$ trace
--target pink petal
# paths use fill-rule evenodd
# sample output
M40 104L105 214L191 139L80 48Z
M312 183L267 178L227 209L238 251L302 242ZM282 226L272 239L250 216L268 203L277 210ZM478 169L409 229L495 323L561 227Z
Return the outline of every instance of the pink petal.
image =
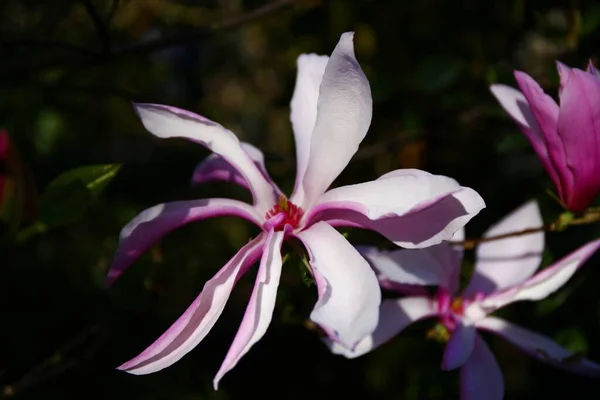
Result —
M588 243L552 265L538 273L520 285L500 292L491 294L481 302L481 306L489 312L491 312L506 305L517 301L532 300L536 301L545 298L563 286L572 276L600 246L600 239Z
M193 173L192 180L192 184L200 184L213 181L223 181L233 183L243 187L249 189L248 183L242 174L233 166L220 156L214 153L198 164ZM256 166L262 173L266 180L270 182L272 186L278 193L282 193L271 179L266 169L263 153L256 147L248 143L240 142L241 146Z
M463 365L467 360L471 356L475 342L476 330L472 322L466 318L456 322L457 324L455 330L453 331L444 351L441 368L444 370L450 370L455 369Z
M557 344L549 338L545 336L521 327L499 318L493 317L489 317L477 323L477 328L485 330L496 334L522 350L531 356L559 368L567 370L574 373L594 377L600 377L600 365L597 364L585 358L579 357L566 349Z
M511 287L521 283L532 276L541 263L544 246L544 232L538 232L530 234L518 236L482 243L477 248L475 269L472 279L465 291L465 296L470 296L479 292L489 293ZM538 228L544 224L536 201L530 201L522 205L485 232L483 237L491 237L532 228Z
M565 193L565 202L568 208L574 211L583 211L591 202L600 191L600 129L600 78L578 69L573 69L570 78L562 91L560 98L560 113L558 119L558 134L562 142L566 156L566 164L573 177L571 190Z
M458 289L460 265L463 257L456 253L455 249L447 243L440 244L421 249L409 249L389 251L380 251L374 248L360 248L361 253L369 262L378 274L380 280L390 281L400 284L429 286L442 286L453 294Z
M134 104L136 111L146 129L159 138L168 138L179 137L188 139L201 144L222 157L238 171L249 185L254 197L255 204L262 212L266 212L276 203L278 195L277 191L263 175L243 148L238 139L233 133L220 125L196 114L173 107L154 104Z
M338 232L325 222L320 222L297 234L298 238L303 242L308 251L318 292L318 300L311 314L311 319L322 327L333 339L350 348L375 330L379 316L379 308L381 301L381 294L376 276L367 262L351 244Z
M523 93L507 85L495 84L490 87L491 92L496 98L507 113L513 118L527 138L540 159L541 162L555 184L560 197L562 195L562 188L560 178L557 169L554 164L549 155L546 141L543 133Z
M573 177L572 173L568 168L563 144L558 132L559 107L551 97L545 94L541 87L529 75L516 70L515 75L517 82L531 109L532 113L539 125L546 147L550 163L552 164L558 180L557 181L548 168L548 171L558 189L561 199L570 191L573 183Z
M476 192L469 188L461 187L454 179L413 169L392 171L374 181L332 189L320 197L317 204L306 217L307 224L317 220L335 221L336 226L358 226L378 232L399 246L409 248L427 247L449 239L486 205L483 200Z
M257 213L253 206L232 199L202 199L200 200L182 201L160 204L143 211L139 214L121 230L118 248L107 277L107 285L111 285L138 257L157 241L172 230L190 222L213 217L234 215L246 219L260 226L263 222L261 217Z
M297 75L295 87L291 102L291 112L290 117L294 133L296 152L296 159L297 165L295 186L296 200L302 200L304 195L302 185L304 175L307 167L311 146L311 140L317 117L317 105L319 97L319 90L329 58L328 56L321 56L314 54L301 54L297 60Z
M286 231L275 232L271 230L267 237L255 285L241 324L230 348L222 364L213 381L214 389L218 390L218 383L225 374L237 365L239 361L265 333L272 319L282 268L281 247Z
M588 62L587 69L586 67L586 72L595 76L598 78L600 78L600 70L596 69L591 59Z
M461 400L500 400L504 399L504 385L501 371L494 356L487 345L479 335L475 335L474 347L470 357L460 370L460 376Z
M353 42L354 32L347 32L342 35L327 64L321 84L317 109L317 116L310 146L310 153L300 191L292 194L291 201L305 209L309 209L320 195L325 191L346 166L357 150L360 143L365 136L370 125L372 113L372 101L369 83L354 55Z
M208 333L212 328L221 314L236 282L261 255L265 240L265 235L261 234L242 248L211 280L207 281L201 293L179 319L158 339L138 356L117 368L136 375L153 373L174 364L197 345Z
M437 315L435 306L430 298L426 297L407 297L394 300L389 299L382 301L379 313L379 324L374 332L362 340L352 349L344 346L338 342L330 339L323 339L333 353L341 355L351 359L361 356L375 349L381 345L387 342L402 331L409 325L419 320Z

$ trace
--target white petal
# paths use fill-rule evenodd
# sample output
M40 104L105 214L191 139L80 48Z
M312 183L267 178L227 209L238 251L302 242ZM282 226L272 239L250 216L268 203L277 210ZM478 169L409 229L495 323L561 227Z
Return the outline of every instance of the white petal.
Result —
M174 364L195 347L209 333L221 314L236 282L259 257L265 242L265 235L262 234L241 249L211 280L207 281L201 293L190 306L166 332L150 346L136 357L117 368L136 375L153 373Z
M407 297L394 300L389 299L382 302L379 315L379 323L376 330L357 344L354 349L350 349L335 341L328 338L323 340L333 353L345 356L347 358L355 358L363 355L373 350L391 339L402 331L412 323L422 319L435 316L437 313L435 306L430 298L426 297Z
M520 285L500 292L491 294L480 303L483 308L491 312L506 305L517 301L532 300L536 301L545 298L563 286L572 276L600 246L600 240L596 240L586 244L567 256L545 269L535 275Z
M230 131L216 123L193 113L173 107L154 104L135 104L135 109L146 129L151 133L160 138L168 138L179 137L188 139L201 144L222 157L242 174L249 185L254 197L255 205L263 212L267 211L277 202L277 195L276 191L244 150L236 136Z
M457 290L461 259L452 246L447 243L443 243L422 249L409 249L389 251L380 251L374 248L360 248L361 253L379 274L380 278L401 284L431 286L441 286L445 288L452 294Z
M353 32L347 32L342 35L326 66L320 89L315 127L311 139L308 163L301 185L301 190L291 196L291 201L305 209L309 209L320 195L325 191L346 166L358 148L370 125L372 114L372 101L369 83L355 57L353 46Z
M478 292L487 293L507 288L521 283L533 275L541 263L544 246L544 231L481 243L477 248L475 268L472 279L465 291L465 295L469 296ZM484 233L483 237L491 237L543 226L543 222L538 205L536 201L529 201L512 212Z
M297 75L295 87L291 102L291 112L290 117L294 133L296 152L296 159L297 163L295 191L298 200L303 198L302 182L309 158L311 145L311 140L317 117L317 107L319 96L319 90L329 57L312 54L301 54L297 60Z
M365 259L358 252L343 236L328 224L324 222L320 222L296 235L304 243L310 255L310 261L317 286L319 299L311 314L311 319L323 327L333 339L350 348L375 330L379 317L379 308L381 301L381 294L376 276Z
M224 375L233 368L258 340L262 338L271 322L282 269L281 247L285 232L276 232L270 231L267 237L255 285L242 321L231 346L222 364L213 381L214 388L217 390L219 382Z
M600 365L597 364L585 358L577 356L568 350L560 346L548 337L516 325L502 319L494 317L489 317L477 323L477 328L489 331L496 334L518 347L529 355L554 366L571 372L594 377L600 377Z
M378 232L399 246L407 248L416 248L427 247L449 239L486 205L483 200L476 192L469 188L461 187L454 179L414 169L395 170L373 181L335 188L322 195L315 206L306 216L307 225L314 220L335 221L336 226L358 226Z

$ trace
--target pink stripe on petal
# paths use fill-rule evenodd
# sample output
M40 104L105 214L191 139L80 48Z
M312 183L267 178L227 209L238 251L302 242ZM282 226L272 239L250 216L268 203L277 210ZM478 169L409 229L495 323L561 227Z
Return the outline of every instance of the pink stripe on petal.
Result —
M138 215L122 229L118 248L107 277L107 285L112 285L117 278L144 252L157 241L171 231L187 223L208 218L223 216L237 216L248 220L261 227L263 220L257 213L254 207L240 201L228 199L202 199L200 200L182 201L160 204L143 211Z
M477 328L485 330L498 335L531 356L559 368L575 373L592 377L600 377L600 365L580 356L575 355L571 352L557 344L548 337L516 325L502 319L494 317L489 317L477 323Z
M201 144L222 157L243 175L252 192L256 207L265 213L276 203L278 195L276 190L257 167L242 146L238 138L231 132L219 124L193 113L173 107L155 104L134 104L135 109L145 128L151 133L160 138L184 138Z
M514 302L531 300L535 301L543 299L562 287L600 246L600 239L588 243L582 246L578 249L535 275L520 285L498 292L492 294L482 300L480 305L489 313Z
M460 371L460 400L500 400L504 399L504 386L502 373L494 356L487 345L479 335L475 335L473 351L467 361L462 367Z
M276 232L272 230L268 233L265 243L263 253L254 288L240 326L231 346L222 364L213 381L214 389L217 390L219 382L226 373L236 366L239 361L265 333L272 319L282 268L281 248L284 237L287 233L283 231Z
M455 233L460 229L485 206L482 198L472 189L463 187L456 192L437 199L432 203L424 207L416 206L405 214L396 216L386 216L376 220L370 220L366 215L366 208L359 203L337 202L324 203L317 205L310 215L309 224L315 221L332 221L338 226L360 227L378 232L397 245L406 248L421 248L431 246L452 238Z
M153 373L174 364L197 345L208 333L212 328L221 314L236 282L261 255L265 240L265 235L261 234L242 248L211 280L207 281L201 293L184 313L164 334L138 356L117 368L136 375Z

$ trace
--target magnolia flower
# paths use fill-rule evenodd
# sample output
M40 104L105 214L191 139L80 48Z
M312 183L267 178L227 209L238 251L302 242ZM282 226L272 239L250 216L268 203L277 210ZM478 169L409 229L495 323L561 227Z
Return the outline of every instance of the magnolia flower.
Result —
M600 365L578 356L561 347L547 337L490 315L497 310L513 302L543 299L564 285L576 271L600 246L600 239L590 242L556 263L534 275L541 261L544 244L543 232L480 243L477 249L475 269L471 280L462 293L458 294L459 275L462 255L460 250L446 243L424 249L381 252L371 249L364 249L364 254L384 281L414 287L411 296L381 302L379 327L352 349L327 340L332 352L352 358L365 354L392 338L413 322L426 318L438 318L439 324L427 335L447 342L442 361L442 369L449 370L460 367L461 400L491 400L504 398L504 386L500 369L490 350L476 331L481 330L498 335L537 359L570 371L591 376L600 376ZM528 202L491 227L483 237L488 237L540 226L542 222L537 203ZM414 288L425 285L438 285L438 291L432 298L423 286L419 294Z
M600 74L590 61L587 71L569 67L557 61L558 70L560 77L559 106L550 96L546 95L538 84L524 72L516 71L515 76L521 92L508 86L497 84L491 86L491 90L502 106L517 123L530 142L557 188L558 195L565 207L576 212L583 211L600 191L600 175L598 171L600 167Z
M215 389L219 381L264 334L271 320L282 267L281 245L284 240L296 237L305 245L318 291L318 300L310 316L335 340L351 347L376 328L381 297L377 279L369 265L334 227L347 226L370 229L380 233L401 246L412 247L428 246L449 238L484 207L484 202L474 190L462 187L452 179L417 170L396 170L369 182L326 190L348 163L366 134L371 121L372 103L369 84L355 57L353 49L353 33L344 33L331 56L301 55L298 59L298 75L291 105L291 118L296 142L297 174L294 192L288 199L268 176L261 151L240 141L235 135L217 123L190 112L162 105L138 104L134 107L146 129L160 138L183 137L206 146L215 153L194 170L193 181L226 180L245 186L251 191L254 201L252 205L235 200L218 198L160 204L144 211L122 229L118 250L108 275L109 285L150 246L168 232L186 223L210 217L233 215L249 220L262 229L261 233L241 249L205 286L201 294L167 332L143 352L118 368L134 374L151 373L172 365L198 344L208 333L220 315L237 280L260 258L260 263L255 285L241 325L214 381Z

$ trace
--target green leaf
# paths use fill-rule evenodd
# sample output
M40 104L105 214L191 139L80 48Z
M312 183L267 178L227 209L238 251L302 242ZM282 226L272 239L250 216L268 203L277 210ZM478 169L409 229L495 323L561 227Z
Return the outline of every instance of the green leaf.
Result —
M47 186L40 197L39 207L39 218L37 222L19 235L21 240L25 239L33 234L40 233L50 228L56 227L70 223L78 219L102 192L106 186L116 175L120 167L120 164L106 164L81 167L68 171L60 175Z

